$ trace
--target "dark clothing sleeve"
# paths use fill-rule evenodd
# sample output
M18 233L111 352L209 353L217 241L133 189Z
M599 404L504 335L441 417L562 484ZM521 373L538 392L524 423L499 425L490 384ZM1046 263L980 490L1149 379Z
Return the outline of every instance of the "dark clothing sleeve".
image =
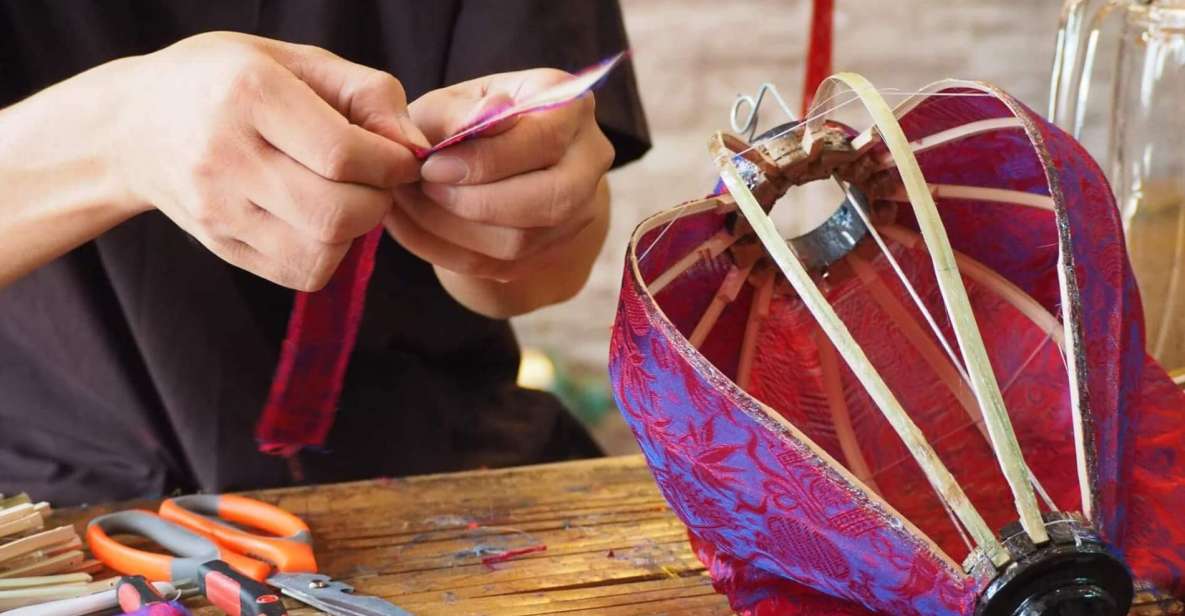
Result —
M575 72L629 48L620 8L616 0L527 0L516 2L493 0L472 0L461 3L454 28L444 79L445 83L456 83L490 74L531 68L546 67ZM632 63L627 61L612 74L596 93L598 122L616 149L615 167L639 159L650 148L649 135L638 92Z

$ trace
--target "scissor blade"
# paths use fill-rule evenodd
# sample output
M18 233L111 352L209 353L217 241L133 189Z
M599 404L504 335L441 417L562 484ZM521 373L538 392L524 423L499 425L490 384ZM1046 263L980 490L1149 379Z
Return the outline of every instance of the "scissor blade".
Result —
M378 597L354 594L353 587L321 574L301 573L278 573L268 578L268 583L280 588L283 594L315 608L336 616L412 616L410 613Z

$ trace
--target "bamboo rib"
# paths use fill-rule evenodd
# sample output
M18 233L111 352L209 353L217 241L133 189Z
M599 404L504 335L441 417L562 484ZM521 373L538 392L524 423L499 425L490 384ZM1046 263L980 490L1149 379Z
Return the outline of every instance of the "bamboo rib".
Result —
M991 441L978 406L970 389L968 376L955 364L944 361L939 349L926 335L924 330L909 314L905 307L889 291L887 285L874 273L871 264L853 252L845 258L876 302L911 341L923 359L952 393L976 428L990 445ZM1043 330L1055 344L1060 344L1060 330L1047 324L1051 321L1056 325L1056 320L1026 295L990 269L960 253L956 253L956 260L962 274L992 288ZM1025 462L1031 484L1050 511L1058 511L1049 494ZM918 307L930 320L929 311L919 302ZM941 340L943 335L935 326L934 333ZM1039 315L1030 314L1034 307L1040 311ZM909 283L901 276L902 283ZM915 235L913 239L921 240Z
M835 348L825 334L820 331L816 338L824 391L826 396L836 434L841 450L849 468L866 486L878 494L882 494L857 440L846 400L844 396L842 380Z
M743 336L737 375L737 385L747 392L751 379L753 361L762 323L768 315L772 298L775 278L773 270L767 269L756 275L759 279L755 283L755 290Z
M973 186L940 184L927 184L928 191L934 199L953 199L1015 204L1051 212L1055 211L1053 199L1048 196L1006 189ZM907 190L903 187L899 187L893 192L880 198L887 201L906 203L911 203Z
M722 229L703 242L657 277L648 286L651 293L656 295L679 276L701 260L708 260L717 257L738 240L739 236L731 234L727 229Z
M928 135L910 143L910 147L915 155L937 147L963 139L989 132L1014 128L1023 130L1024 124L1020 119L1014 116L1000 118L994 118L972 122ZM887 151L878 161L878 171L895 167L896 163L891 154Z
M1014 502L1021 524L1032 541L1037 544L1046 543L1048 537L1035 495L1030 485L1020 448L1006 411L952 251L933 198L893 111L864 77L851 73L840 73L827 79L821 87L822 99L838 83L844 83L857 94L872 117L886 146L898 162L898 169L934 265L935 274L977 399L983 412L997 460L1013 494ZM822 121L817 119L815 125L808 124L804 140L808 146Z
M715 295L688 339L695 348L700 348L715 325L726 306L733 301L743 286L756 261L741 267L732 266L722 281Z
M1072 274L1073 257L1065 237L1060 237L1058 242L1059 258L1057 270L1062 311L1062 325L1073 418L1073 433L1082 511L1086 518L1095 521L1095 485L1097 457L1085 426L1088 419L1085 378L1085 361L1080 348L1083 343L1079 315L1076 307L1077 283ZM893 112L899 118L925 101L932 94L951 88L962 88L991 93L992 89L983 83L948 79L929 84L897 105ZM875 125L854 138L851 144L859 152L864 152L876 143L878 137ZM1015 102L1001 98L1014 117L1018 117L1022 111Z
M812 280L802 264L794 254L748 188L731 160L721 158L718 162L725 185L734 198L740 210L771 257L785 275L803 302L903 441L940 497L949 504L978 545L997 567L1009 562L1008 555L966 495L871 364L861 348Z

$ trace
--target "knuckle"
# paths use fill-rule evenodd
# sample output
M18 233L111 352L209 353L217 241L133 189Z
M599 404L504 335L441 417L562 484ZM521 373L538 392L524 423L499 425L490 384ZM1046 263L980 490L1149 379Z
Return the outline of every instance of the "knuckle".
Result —
M395 99L401 102L406 101L406 93L403 85L395 76L388 72L376 70L367 77L362 86L363 91L369 91L388 99Z
M266 91L271 67L264 59L253 55L249 55L238 59L233 63L229 77L222 89L220 99L225 104L238 105L244 102L255 101L261 99Z
M329 200L314 209L314 219L312 223L315 237L318 241L326 243L337 243L351 239L346 228L346 216L344 204L338 200Z
M198 196L190 210L190 215L195 225L209 235L215 237L225 237L229 236L228 218L219 201L211 196Z
M321 173L325 178L335 181L348 181L353 168L356 155L352 140L344 137L335 140L325 153Z
M323 242L315 242L310 246L301 248L293 259L292 270L298 272L301 290L311 292L320 290L326 286L331 278L339 260L339 252L336 245Z
M544 211L542 222L544 226L551 227L559 225L569 217L574 209L575 202L572 188L556 174L549 174L550 178L548 182L548 204Z
M596 157L597 167L602 174L608 171L612 166L616 158L616 150L613 144L604 133L597 129L597 145L594 156Z
M537 122L533 139L538 149L550 162L555 162L562 158L569 144L570 137L558 122Z

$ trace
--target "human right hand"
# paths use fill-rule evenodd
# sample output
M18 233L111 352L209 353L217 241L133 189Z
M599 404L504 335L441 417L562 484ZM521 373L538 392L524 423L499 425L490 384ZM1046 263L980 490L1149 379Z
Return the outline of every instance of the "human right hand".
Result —
M354 239L378 226L392 205L391 187L418 180L420 166L411 149L429 144L407 117L405 90L391 74L354 64L316 47L295 45L237 33L209 33L188 38L158 52L134 59L127 64L132 78L130 102L118 112L122 128L116 155L130 203L138 212L156 207L223 260L286 287L310 291L324 287Z

